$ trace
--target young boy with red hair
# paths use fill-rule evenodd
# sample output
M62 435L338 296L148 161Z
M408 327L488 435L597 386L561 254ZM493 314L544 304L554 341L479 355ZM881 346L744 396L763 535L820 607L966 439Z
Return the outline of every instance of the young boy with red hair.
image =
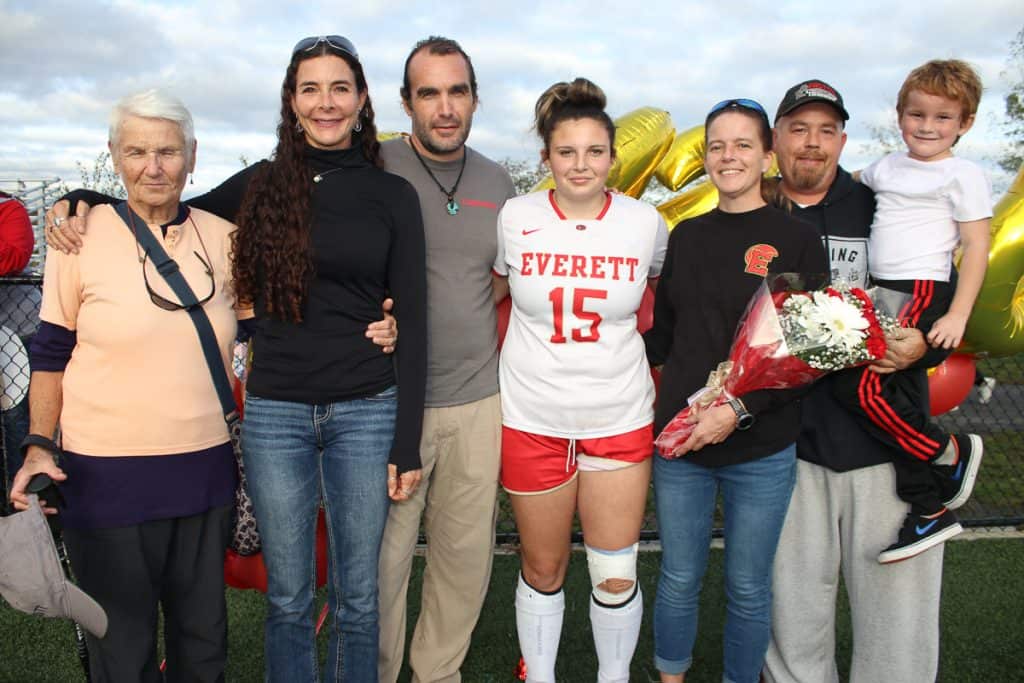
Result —
M900 323L921 329L931 346L951 351L959 345L987 268L992 203L990 185L978 164L953 156L952 147L973 125L982 91L981 79L967 63L959 60L933 60L911 71L900 90L897 103L899 126L908 151L891 153L863 170L858 179L876 192L877 207L868 245L868 261L874 285L911 295L899 312ZM868 430L878 438L901 449L908 456L895 462L898 495L912 505L896 542L880 553L879 562L886 563L908 559L960 533L962 528L952 510L964 504L971 494L983 451L982 438L972 434L948 434L930 419L925 401L899 374L881 375L865 369L847 372L836 393L863 420ZM963 250L958 276L954 276L953 252L959 244Z

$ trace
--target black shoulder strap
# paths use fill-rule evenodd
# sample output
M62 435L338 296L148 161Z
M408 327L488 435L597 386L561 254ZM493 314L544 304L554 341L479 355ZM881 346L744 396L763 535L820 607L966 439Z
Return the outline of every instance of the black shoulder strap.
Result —
M142 219L132 214L127 202L120 202L114 206L115 210L129 228L133 225L133 216L137 223L141 223L143 229L133 231L140 246L177 296L188 313L196 329L207 364L227 423L231 425L238 420L238 413L231 385L219 352L216 337L208 317L182 274L176 261L170 257Z

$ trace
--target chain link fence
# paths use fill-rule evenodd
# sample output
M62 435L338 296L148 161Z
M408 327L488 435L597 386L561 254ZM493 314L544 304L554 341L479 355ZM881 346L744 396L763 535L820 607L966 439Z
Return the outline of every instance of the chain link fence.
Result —
M996 382L984 392L975 387L958 409L939 417L941 424L951 432L968 432L980 434L985 439L985 455L973 497L957 514L966 526L1015 526L1024 524L1024 441L1024 354L1005 358L980 360L977 366L984 376ZM28 427L27 393L30 371L27 352L28 344L37 327L42 278L38 273L31 272L18 276L0 278L0 374L3 383L0 404L2 415L4 463L14 462L17 446ZM502 492L497 531L500 542L514 542L517 536L509 502ZM641 536L646 540L657 540L657 527L653 506L649 506ZM10 485L4 474L4 491Z
M0 189L18 199L26 208L32 223L35 240L35 248L26 270L20 275L0 278L0 481L4 493L0 502L0 515L6 510L10 479L20 462L18 447L29 426L27 391L30 375L27 349L38 325L38 314L41 297L41 275L45 246L43 235L45 209L57 199L64 190L59 178L29 179L0 179Z
M1012 357L979 360L976 367L989 382L972 388L966 400L954 410L937 418L942 427L951 432L966 432L979 434L984 440L984 457L972 498L956 512L964 527L1011 527L1024 525L1024 413L1024 353ZM497 532L499 543L512 544L518 540L510 503L507 496L501 492ZM640 540L653 541L659 538L651 491ZM714 536L722 536L721 507L716 510ZM583 540L577 525L572 536L575 543Z

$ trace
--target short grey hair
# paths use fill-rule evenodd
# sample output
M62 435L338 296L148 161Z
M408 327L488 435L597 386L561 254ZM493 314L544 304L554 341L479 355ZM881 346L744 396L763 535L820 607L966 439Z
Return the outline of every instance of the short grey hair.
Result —
M164 119L177 124L183 135L185 146L185 160L191 163L195 138L193 120L189 111L179 99L165 92L155 89L150 89L124 97L116 104L111 112L109 123L109 141L112 148L117 150L122 124L126 118L133 117Z

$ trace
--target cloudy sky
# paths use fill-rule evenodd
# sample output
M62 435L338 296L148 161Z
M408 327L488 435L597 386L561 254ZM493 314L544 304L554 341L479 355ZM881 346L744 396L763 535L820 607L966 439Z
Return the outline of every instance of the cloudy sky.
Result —
M107 111L121 95L147 87L162 86L182 98L195 116L200 156L192 192L204 190L240 169L239 156L258 160L272 149L280 84L292 45L301 37L336 32L352 39L362 56L381 130L409 130L398 96L403 59L416 40L434 33L458 39L475 61L482 97L469 143L492 158L536 159L538 143L528 132L534 99L549 85L581 74L605 88L613 116L647 105L667 109L679 131L701 122L711 104L728 97L754 97L773 112L786 87L806 78L824 78L842 91L852 116L843 164L855 169L871 158L863 146L871 139L866 124L886 124L900 83L911 68L931 58L962 57L977 67L987 87L977 125L958 146L958 154L985 163L998 155L1009 43L1024 25L1024 4L1019 0L951 0L824 3L809 0L751 1L532 2L498 3L449 1L424 3L365 0L303 3L223 0L216 2L122 0L80 3L0 0L0 179L62 177L73 186L80 183L75 161L89 165L105 147ZM992 168L997 188L1007 184Z

